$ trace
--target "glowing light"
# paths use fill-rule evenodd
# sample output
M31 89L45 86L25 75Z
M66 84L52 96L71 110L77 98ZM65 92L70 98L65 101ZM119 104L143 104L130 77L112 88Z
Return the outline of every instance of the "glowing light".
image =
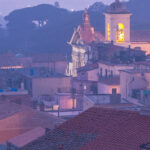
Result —
M117 42L124 42L125 40L124 26L122 23L119 23L117 29Z
M107 40L110 41L110 24L107 24Z
M73 103L74 108L78 107L77 106L77 100L75 99L74 98Z
M2 66L4 67L0 67L0 69L20 69L25 67L22 66Z
M58 110L59 109L59 105L54 105L53 108L53 110Z
M84 90L88 89L87 88L86 84L85 86L84 84Z

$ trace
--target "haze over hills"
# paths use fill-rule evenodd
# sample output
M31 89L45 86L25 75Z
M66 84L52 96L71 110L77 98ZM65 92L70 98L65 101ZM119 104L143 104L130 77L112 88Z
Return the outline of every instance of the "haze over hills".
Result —
M65 9L55 7L51 5L42 4L38 6L25 8L24 9L16 10L11 13L4 18L8 21L7 28L7 32L1 29L0 40L0 52L12 51L16 53L24 53L29 54L27 53L44 52L58 52L62 53L66 55L66 53L70 54L71 48L67 43L70 39L72 35L74 28L81 24L82 20L83 11L76 11L72 12ZM131 22L131 28L135 30L135 29L140 30L149 30L150 22L149 17L150 19L150 10L149 8L150 4L150 0L130 0L130 2L126 2L127 6L132 13ZM98 2L93 5L89 7L89 11L91 19L92 26L97 30L104 30L104 17L103 13L107 6L108 5Z
M55 1L58 1L59 2L61 7L64 8L68 9L71 10L69 9L81 10L98 1L99 2L105 2L103 3L108 4L112 2L114 0L0 0L0 14L4 16L6 15L12 11L16 9L20 9L22 8L29 7L33 6L31 7L41 4L54 4Z

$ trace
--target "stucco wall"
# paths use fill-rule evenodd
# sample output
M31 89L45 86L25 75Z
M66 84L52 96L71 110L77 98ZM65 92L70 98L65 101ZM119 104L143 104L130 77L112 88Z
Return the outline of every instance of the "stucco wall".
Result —
M144 73L144 77L143 78L141 73L129 73L121 71L120 76L121 93L121 98L127 99L127 98L131 96L131 93L133 89L150 89L150 73ZM146 78L146 82L145 84L145 80Z
M96 69L88 71L88 80L91 81L98 81L98 69Z
M66 72L67 66L67 62L65 61L59 61L57 62L45 62L41 63L35 62L37 63L32 63L32 67L42 67L51 68L49 69L53 70L58 73L65 74Z
M58 88L66 90L65 89L67 90L71 88L71 77L53 77L51 78L33 78L32 83L32 95L35 96L46 95L44 94L48 95L46 94L50 95L54 95L57 92Z
M117 94L120 94L120 85L107 85L102 83L98 83L98 94L112 94L112 89L116 89L117 90Z

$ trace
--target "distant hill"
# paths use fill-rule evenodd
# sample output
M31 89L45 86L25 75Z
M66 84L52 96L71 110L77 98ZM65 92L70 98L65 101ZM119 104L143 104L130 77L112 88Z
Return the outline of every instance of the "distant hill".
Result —
M40 5L35 7L22 9L21 10L17 10L13 12L4 18L8 21L8 22L7 26L9 35L7 41L8 39L9 45L9 49L13 49L16 53L22 53L49 52L59 52L64 53L69 52L70 48L68 44L67 43L70 39L73 32L73 28L80 24L82 19L82 12L71 12L67 10L54 7L55 6L43 4L45 5Z
M58 52L62 53L66 56L66 53L70 55L71 51L71 47L67 43L70 39L72 35L74 28L81 24L82 20L83 11L74 11L72 12L65 9L59 8L49 5L44 4L38 6L26 8L14 11L4 18L8 21L7 28L7 34L0 34L0 52L12 51L16 53L25 53L25 54L41 52ZM130 0L129 2L125 2L128 8L132 13L131 22L131 28L135 30L150 30L150 10L149 8L150 4L150 0ZM98 2L93 5L89 7L89 11L91 19L91 23L95 28L97 30L104 30L104 26L105 22L103 13L107 7L107 6L100 2ZM1 33L1 28L0 31Z

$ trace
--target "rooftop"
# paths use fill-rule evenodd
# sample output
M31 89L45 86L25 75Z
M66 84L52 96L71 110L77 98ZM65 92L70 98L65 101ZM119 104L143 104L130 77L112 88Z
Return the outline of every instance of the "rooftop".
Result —
M89 64L83 67L78 68L77 72L78 70L78 72L83 71L88 71L96 69L98 69L98 64L96 63L94 64Z
M119 0L115 0L115 2L114 2L107 8L106 13L109 14L130 14L130 13L127 9L125 5L126 4L121 3Z
M30 130L40 126L44 128L48 128L53 129L56 123L61 123L65 120L56 117L47 113L34 110L31 108L23 105L17 104L11 103L13 102L8 102L2 101L0 104L0 143L4 142L7 140L24 133Z
M59 127L44 137L37 140L29 144L20 150L35 150L39 149L46 150L50 150L57 149L59 144L63 144L64 150L98 150L103 149L108 150L112 149L113 150L139 150L141 145L150 141L150 116L142 115L135 111L111 109L98 107L93 107L72 119L59 126ZM78 137L81 135L86 135L87 139L82 139ZM57 130L57 135L58 136L54 136L54 132L56 133Z
M93 57L95 60L96 61L100 60L114 62L112 63L119 64L132 64L134 60L135 61L140 61L144 60L145 56L145 51L143 51L139 49L133 49L130 47L127 48L122 46L114 45L113 42L109 43L94 42L92 43L91 44L91 48L93 52L94 50L95 54L94 56L93 54Z
M45 129L41 127L37 127L37 128L31 130L20 135L13 138L7 141L10 143L14 145L19 148L23 147L24 146L37 139L45 134Z
M142 74L140 73L150 73L150 69L129 69L125 70L119 70L122 72L130 73L131 74L138 73Z
M134 64L129 64L121 63L119 64L114 62L106 61L99 60L98 62L99 64L103 64L111 66L128 66L132 67L133 65Z
M26 76L34 78L42 78L57 77L68 77L66 75L58 73L54 71L51 71L47 68L39 67L41 68L38 67L34 67L36 68L27 68L19 69L15 72L17 72Z

